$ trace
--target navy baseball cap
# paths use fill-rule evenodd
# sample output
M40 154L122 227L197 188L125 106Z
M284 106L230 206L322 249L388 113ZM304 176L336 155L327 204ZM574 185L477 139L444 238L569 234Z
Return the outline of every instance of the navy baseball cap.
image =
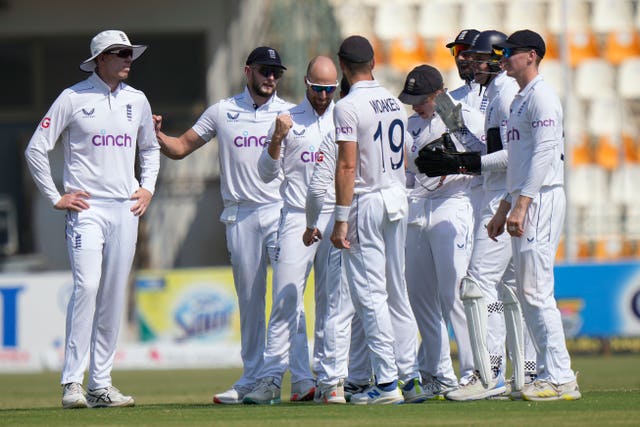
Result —
M266 46L261 46L254 49L249 55L246 61L246 65L252 65L254 64L271 66L280 68L286 71L286 67L282 65L280 56L278 52L273 48Z
M355 35L346 38L340 46L338 54L339 57L347 61L354 63L364 63L370 61L374 58L374 52L371 43L365 38L359 35Z
M444 87L443 79L441 73L435 68L429 65L420 65L412 70L407 76L403 90L398 97L400 101L406 104L413 105L422 104L429 95Z
M492 46L499 49L512 48L510 49L525 48L535 50L537 54L540 58L543 58L546 52L546 46L542 37L537 32L526 29L524 30L517 31L512 34L503 42L494 45Z
M455 40L447 44L445 47L450 48L457 44L462 44L471 46L472 43L475 37L481 32L475 29L465 29L460 32L455 39Z

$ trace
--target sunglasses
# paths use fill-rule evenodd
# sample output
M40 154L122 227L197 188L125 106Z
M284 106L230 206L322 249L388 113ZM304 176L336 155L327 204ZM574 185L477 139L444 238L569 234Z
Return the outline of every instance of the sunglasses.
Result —
M514 55L518 53L527 52L534 50L533 48L529 48L525 47L521 48L510 48L506 47L508 48L495 48L493 49L493 53L498 56L500 56L506 59L507 59Z
M323 92L324 91L328 94L330 94L334 92L337 88L339 84L336 80L336 83L332 85L322 85L314 83L313 83L306 78L306 83L314 92L319 93Z
M451 47L450 46L450 51L452 55L452 56L457 57L461 52L469 49L469 45L463 44L456 44Z
M115 55L120 58L125 58L132 57L133 55L133 50L131 49L119 49L117 50L113 50L105 52L105 54Z
M266 78L268 78L272 75L276 80L282 77L284 70L280 68L277 67L265 66L254 67L253 69L258 71L259 74Z

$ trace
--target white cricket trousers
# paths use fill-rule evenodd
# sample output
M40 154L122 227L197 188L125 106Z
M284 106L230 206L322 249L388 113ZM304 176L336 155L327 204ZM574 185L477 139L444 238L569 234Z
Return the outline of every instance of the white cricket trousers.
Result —
M342 251L354 307L363 324L373 372L378 384L388 383L398 379L404 381L419 377L417 362L417 325L410 305L404 276L405 260L406 216L391 222L389 218L380 192L355 195L349 219L348 239L352 247Z
M497 237L497 242L489 238L486 227L488 223L493 217L504 195L504 190L492 191L488 190L485 195L480 220L480 227L476 228L472 254L467 274L478 284L481 289L488 308L487 335L487 347L490 357L492 368L499 370L504 374L506 366L506 353L505 349L506 331L504 313L497 286L501 281L516 292L515 272L512 257L512 247L511 238L508 233L504 233ZM536 352L528 332L525 326L524 337L526 366L535 368Z
M450 385L457 384L457 379L453 370L447 324L451 322L458 347L461 378L468 377L473 373L473 355L471 350L466 318L459 291L459 283L466 272L471 251L471 239L473 228L473 212L468 196L440 198L411 198L409 202L409 221L406 248L407 255L406 276L411 305L415 314L422 339L421 347L420 371L426 378L430 376Z
M111 374L125 301L129 276L135 252L138 228L138 218L130 210L136 201L128 200L113 200L92 198L88 200L90 208L81 212L68 211L66 215L66 240L74 284L67 310L64 364L61 377L61 384L73 382L82 383L84 372L89 361L88 389L104 388L111 385Z
M273 281L273 304L268 326L267 341L264 356L264 367L260 374L262 378L270 376L275 377L278 385L290 363L289 357L297 354L293 347L304 347L307 355L303 367L301 358L298 369L294 369L292 360L291 379L293 383L307 379L313 379L313 375L309 367L303 297L306 286L306 282L312 267L314 268L315 301L314 350L313 362L315 370L321 369L320 360L323 356L324 350L323 338L325 333L326 301L326 284L328 280L340 282L339 260L334 260L335 265L331 266L329 261L332 253L338 252L327 238L307 247L303 242L302 237L306 227L306 216L303 210L290 209L285 207L281 213L278 231ZM327 236L328 226L332 217L332 213L322 213L317 222L323 236Z
M570 366L570 358L566 345L561 316L554 295L554 261L564 222L566 203L564 188L557 186L542 189L531 202L525 217L524 234L521 238L512 238L514 266L515 265L518 296L523 308L523 313L537 352L538 378L557 384L562 384L575 380L575 375ZM514 202L518 197L517 193L511 195Z
M267 265L270 260L273 266L278 222L280 216L281 202L265 205L246 204L237 206L237 212L225 218L227 245L230 255L235 287L238 298L240 317L241 345L241 355L243 362L243 375L233 386L239 389L252 389L260 378L260 373L263 367L263 355L265 347L266 331L265 308ZM298 356L292 358L292 372L298 373L304 370L309 371L309 362L306 338L304 338L304 349L294 345L291 352L298 352Z

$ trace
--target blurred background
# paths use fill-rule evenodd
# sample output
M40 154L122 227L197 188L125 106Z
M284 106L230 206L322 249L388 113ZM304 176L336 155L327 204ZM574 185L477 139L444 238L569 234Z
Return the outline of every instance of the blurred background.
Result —
M4 280L13 283L31 273L63 272L62 282L68 281L69 266L64 239L63 212L55 211L35 188L22 155L35 128L61 90L87 77L77 65L89 56L89 42L94 35L105 29L123 29L134 44L149 44L149 50L133 65L129 84L145 92L155 113L164 115L163 130L177 136L192 126L208 105L244 90L244 63L249 52L258 45L275 46L288 69L279 84L278 95L298 104L304 95L304 75L309 58L319 54L335 56L342 38L361 33L371 41L376 53L375 76L394 93L399 93L408 70L425 62L440 69L450 90L462 85L449 50L444 47L463 29L500 30L508 34L527 27L544 35L548 49L540 71L558 91L565 109L567 195L569 202L565 233L556 260L569 269L565 279L577 287L565 291L569 300L562 313L577 338L584 332L584 280L634 282L631 292L624 286L622 305L635 333L640 336L640 278L637 267L640 254L640 141L638 132L640 107L640 6L638 0L249 0L153 0L93 2L77 0L0 0L0 251L0 292L2 296L3 348L11 348L10 318L20 311L18 287L1 287ZM182 162L163 158L154 202L141 222L135 272L212 267L227 268L223 281L230 282L223 224L217 220L222 210L216 143L207 144ZM166 273L143 277L132 290L128 322L135 325L137 289L157 289L168 284ZM51 154L54 179L61 189L62 155L59 145ZM586 335L629 335L597 328ZM610 270L589 270L598 265L624 265ZM227 293L233 299L232 281ZM594 298L608 298L594 291Z
M4 270L67 269L68 262L60 228L62 212L54 212L34 186L24 163L23 151L34 129L54 99L65 88L86 77L77 67L88 55L90 38L103 28L123 29L134 43L150 44L149 50L133 67L129 84L146 92L155 113L163 115L165 131L178 135L190 127L207 106L244 89L243 61L253 47L265 44L278 48L288 69L279 86L279 94L297 104L304 92L303 77L308 60L319 53L334 56L343 37L353 34L368 36L376 50L376 77L394 92L400 92L406 73L418 64L429 63L440 69L450 90L461 85L453 59L445 46L462 28L497 29L509 34L518 29L529 28L542 33L549 47L540 70L561 95L565 108L569 210L565 238L558 254L558 260L610 260L640 256L640 199L635 184L640 182L640 144L638 138L638 113L640 109L640 10L637 0L430 0L400 0L393 2L378 0L254 0L230 1L181 0L87 2L76 0L0 0L0 152L0 267ZM141 229L138 265L148 269L228 264L223 227L217 219L221 210L218 180L217 146L209 143L198 154L180 162L163 159L157 194ZM57 183L61 181L61 150L51 153Z

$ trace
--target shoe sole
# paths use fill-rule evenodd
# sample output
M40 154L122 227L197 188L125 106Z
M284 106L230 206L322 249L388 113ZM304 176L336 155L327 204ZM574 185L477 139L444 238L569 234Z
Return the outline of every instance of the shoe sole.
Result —
M469 395L465 396L457 397L451 393L446 394L445 396L447 400L456 401L471 401L487 399L492 398L496 398L502 394L506 391L506 387L502 386L473 395Z
M528 396L524 394L522 395L522 399L526 401L534 401L538 402L549 401L556 401L560 400L571 401L578 400L582 397L580 392L570 392L572 393L567 393L560 395L544 397L534 396Z
M230 400L221 399L216 396L214 396L213 399L213 403L218 404L235 405L244 403L242 401L242 400Z
M279 398L263 401L258 400L247 397L245 397L242 402L245 404L266 405L270 405L279 404L281 403L281 399Z
M418 396L411 399L404 399L404 403L412 404L421 403L422 403L428 400L429 399L425 396Z
M332 399L325 399L324 398L323 403L328 404L345 404L347 403L346 399L334 398Z
M370 400L362 401L353 401L353 398L350 403L356 405L387 405L400 404L404 403L404 399L395 397L389 398L382 398L371 401Z
M77 400L77 401L69 403L63 403L63 409L80 409L87 408L88 406L87 402L83 400Z
M113 403L110 404L104 403L93 404L89 403L88 406L90 408L109 408L114 407L112 408L119 407L117 408L124 407L131 407L135 406L135 402L134 399L131 399L125 402L115 404Z

